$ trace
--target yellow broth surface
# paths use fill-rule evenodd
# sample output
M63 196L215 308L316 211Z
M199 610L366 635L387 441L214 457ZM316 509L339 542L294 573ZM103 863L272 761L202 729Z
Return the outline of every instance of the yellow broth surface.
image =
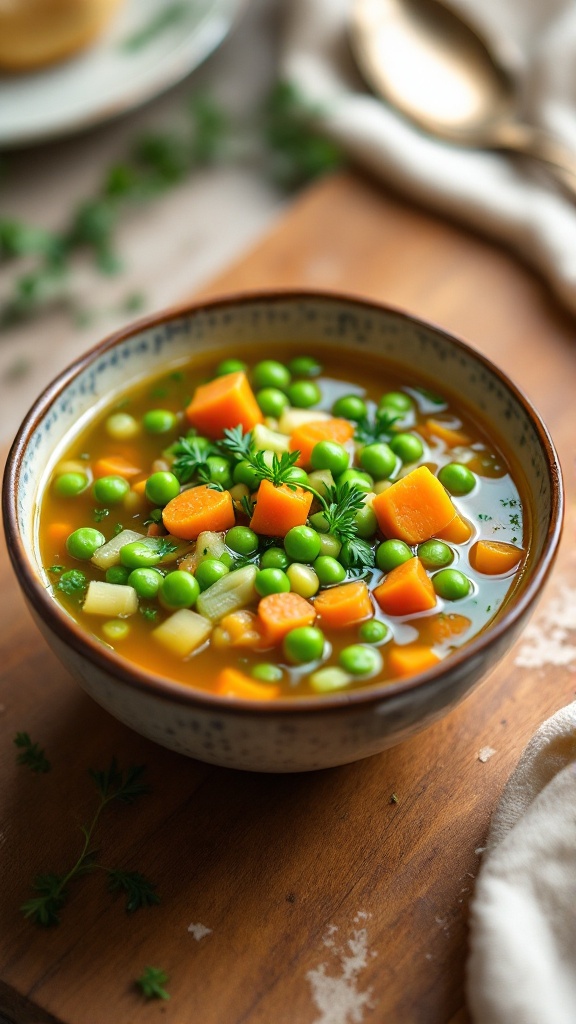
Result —
M500 443L472 418L464 402L434 394L416 377L398 376L372 357L361 367L342 358L327 360L323 354L320 372L292 378L312 382L319 388L319 400L305 411L333 414L340 399L351 395L364 402L368 423L373 425L382 396L401 395L404 406L388 429L388 441L376 441L394 449L398 435L415 437L387 475L368 474L361 502L366 506L422 465L437 477L447 465L465 466L475 485L465 494L446 492L470 536L444 542L450 557L449 566L424 564L424 572L435 589L437 573L446 568L469 581L468 593L450 596L434 591L434 607L410 614L384 612L373 592L394 569L379 567L381 545L395 536L383 532L379 520L370 534L370 514L363 526L365 564L339 566L337 582L319 582L314 593L315 558L290 559L306 567L303 585L296 572L294 587L313 610L323 592L362 579L370 592L370 617L385 627L366 633L365 619L331 628L318 615L312 627L323 632L324 642L320 657L299 661L289 654L284 640L268 643L257 613L263 594L253 593L247 607L260 639L231 637L218 621L212 622L208 637L185 657L157 641L156 630L180 609L163 599L161 590L152 598L137 593L132 611L118 614L90 613L84 609L88 583L108 580L107 573L68 542L76 530L97 530L106 543L124 530L163 536L162 507L146 496L146 482L153 473L171 473L174 463L173 446L183 437L195 435L185 411L199 386L216 377L218 364L197 360L172 368L118 396L75 437L56 466L42 496L39 527L41 557L53 594L85 631L145 670L194 688L247 697L301 696L368 686L425 669L467 643L492 620L519 579L529 550L529 521L507 457ZM262 572L262 557L268 548L284 549L284 537L259 536L259 551L243 555L226 544L226 531L219 531L223 577L248 564ZM238 460L220 448L219 458L229 460L231 479L224 482L233 495L236 524L249 528L251 503L258 500L258 486L235 483ZM519 549L516 564L502 572L477 571L474 554L479 541L493 541ZM194 573L196 541L176 538L176 550L168 550L154 566L161 579L176 570ZM102 459L124 459L126 472L110 473L125 480L122 496L109 502L95 497L94 484L102 475ZM362 424L350 418L352 438L343 444L351 468L362 472ZM254 382L255 370L269 354L245 349L246 375L254 394L262 391ZM350 671L349 649L358 647L371 652L362 671ZM145 427L150 410L163 412L166 430L158 432ZM240 688L223 686L223 671L231 667L239 672ZM205 485L206 465L202 473L180 483L183 489ZM275 357L285 366L303 352L287 350ZM322 506L315 496L309 513L317 527ZM277 435L280 416L263 416L264 423ZM432 652L423 659L397 659L399 653ZM62 493L73 486L75 475L86 480L75 493ZM320 494L323 490L308 464L308 476ZM411 558L419 557L419 543L409 544ZM216 452L219 438L211 438ZM294 407L289 401L282 413Z

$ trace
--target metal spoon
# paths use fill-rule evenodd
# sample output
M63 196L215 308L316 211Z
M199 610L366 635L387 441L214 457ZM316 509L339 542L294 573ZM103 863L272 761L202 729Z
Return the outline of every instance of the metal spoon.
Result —
M541 130L517 119L514 83L511 72L499 62L478 33L440 0L351 0L350 37L355 57L368 86L428 133L466 146L507 150L538 159L576 197L576 158L563 144Z

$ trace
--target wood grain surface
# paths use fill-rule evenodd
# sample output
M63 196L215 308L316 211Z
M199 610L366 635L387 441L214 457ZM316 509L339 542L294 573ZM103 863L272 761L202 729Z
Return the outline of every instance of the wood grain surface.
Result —
M237 773L186 760L135 735L90 701L54 659L25 611L3 547L0 566L3 614L0 654L0 725L2 893L0 899L0 1010L17 1024L131 1024L157 1021L169 1024L467 1024L464 993L468 906L490 815L526 741L545 717L575 698L575 677L568 666L519 667L516 662L523 640L472 696L439 724L395 749L354 765L312 774L276 776ZM576 325L560 312L538 279L503 250L398 200L359 176L329 178L305 193L257 248L211 284L203 294L277 285L340 288L391 303L448 327L495 360L530 395L550 427L565 469L568 513L560 557L535 619L546 633L552 608L574 579L574 396L576 392ZM143 872L157 882L161 905L128 916L97 874L74 884L59 927L43 930L24 920L19 910L35 873L66 870L81 846L79 824L88 818L95 804L88 768L106 766L114 754L121 764L145 763L152 793L133 806L110 809L97 838L100 860ZM53 770L41 776L15 764L14 734L24 729L47 750ZM169 976L170 1001L144 1002L133 984L146 965L161 967ZM485 746L495 751L485 763L477 755ZM189 926L202 925L211 932L200 936Z

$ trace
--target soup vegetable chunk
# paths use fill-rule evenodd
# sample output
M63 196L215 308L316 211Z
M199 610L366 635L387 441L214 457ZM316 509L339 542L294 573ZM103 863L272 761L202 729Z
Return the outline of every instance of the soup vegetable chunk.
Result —
M40 540L43 562L54 595L86 630L120 654L155 674L228 697L260 700L346 691L427 671L479 633L493 618L520 577L529 546L520 493L498 444L468 415L465 404L432 393L416 379L401 380L386 367L372 364L359 374L341 361L325 366L309 353L282 353L283 359L259 358L245 362L230 357L216 364L181 366L126 393L98 414L54 467L41 501Z

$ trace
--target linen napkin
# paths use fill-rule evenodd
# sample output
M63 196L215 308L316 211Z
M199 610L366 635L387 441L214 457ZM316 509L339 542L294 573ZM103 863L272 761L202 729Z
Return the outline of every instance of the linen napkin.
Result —
M496 152L469 149L441 141L424 134L367 91L353 62L347 36L349 0L290 0L286 5L286 22L280 72L319 110L318 127L334 140L357 162L408 197L506 244L545 278L554 292L570 311L576 312L576 199L568 198L533 161ZM451 5L469 13L486 38L498 45L515 69L522 118L552 132L576 154L576 4L571 0L454 0Z
M467 966L467 997L474 1024L573 1024L576 1020L576 701L546 721L530 741L506 786L491 823L490 832L471 907L470 954Z

